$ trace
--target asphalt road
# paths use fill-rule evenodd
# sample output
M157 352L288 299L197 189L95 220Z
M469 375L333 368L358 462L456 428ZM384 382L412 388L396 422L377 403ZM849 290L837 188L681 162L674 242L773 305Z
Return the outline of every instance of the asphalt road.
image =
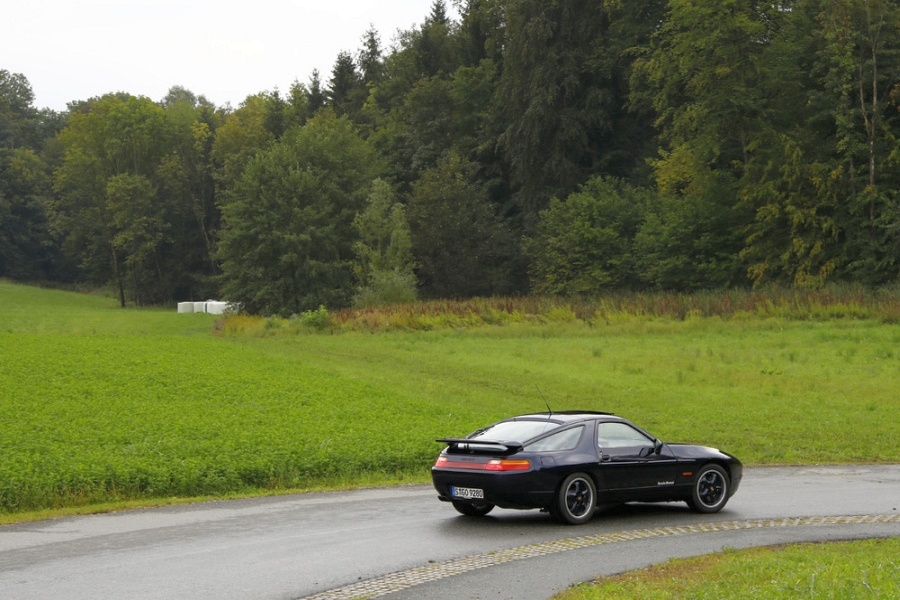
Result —
M460 517L449 505L438 502L432 488L421 486L219 502L64 519L0 527L0 597L5 600L54 598L79 599L116 598L147 599L350 598L359 597L416 598L545 599L573 583L666 560L720 550L797 541L900 536L900 465L851 467L747 468L740 489L723 511L715 515L695 515L682 504L634 505L600 511L590 523L575 528L559 525L540 512L496 510L483 520Z

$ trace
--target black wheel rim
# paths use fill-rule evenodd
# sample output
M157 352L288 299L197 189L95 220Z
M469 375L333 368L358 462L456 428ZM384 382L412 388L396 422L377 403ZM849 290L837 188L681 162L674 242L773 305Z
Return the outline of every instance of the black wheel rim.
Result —
M566 504L569 514L575 517L580 517L584 516L592 505L593 500L591 488L586 481L582 479L576 479L569 484L566 493Z
M712 470L702 473L697 485L698 498L703 505L707 507L714 507L720 503L724 497L726 489L726 484L724 478L718 471Z

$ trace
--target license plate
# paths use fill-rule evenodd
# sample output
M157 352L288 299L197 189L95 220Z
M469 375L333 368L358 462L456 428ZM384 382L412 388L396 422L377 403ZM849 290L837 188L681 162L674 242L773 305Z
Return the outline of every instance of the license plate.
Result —
M451 487L451 495L456 498L475 499L484 499L484 493L482 489L455 487Z

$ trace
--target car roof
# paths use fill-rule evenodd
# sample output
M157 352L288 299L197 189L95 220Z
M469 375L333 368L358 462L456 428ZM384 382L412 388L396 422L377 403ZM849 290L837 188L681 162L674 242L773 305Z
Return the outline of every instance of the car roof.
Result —
M525 414L507 419L505 421L520 420L527 420L540 418L544 418L562 423L568 423L600 417L604 417L616 421L625 421L612 413L606 412L583 410L568 410L558 412L554 411L542 412Z

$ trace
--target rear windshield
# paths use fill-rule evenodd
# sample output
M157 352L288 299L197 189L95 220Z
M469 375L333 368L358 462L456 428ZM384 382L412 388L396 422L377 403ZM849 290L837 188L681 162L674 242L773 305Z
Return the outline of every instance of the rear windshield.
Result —
M495 441L524 442L537 436L560 427L559 423L542 420L538 421L530 420L522 420L518 421L507 421L496 424L469 437L472 439L481 439Z

